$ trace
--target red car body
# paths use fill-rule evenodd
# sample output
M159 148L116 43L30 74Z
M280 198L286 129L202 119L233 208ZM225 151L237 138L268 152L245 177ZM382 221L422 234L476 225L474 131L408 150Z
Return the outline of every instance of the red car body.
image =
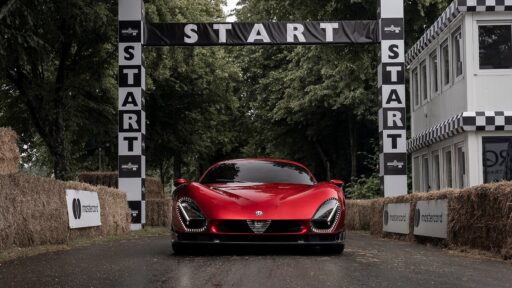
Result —
M319 245L336 249L340 254L344 249L344 239L345 199L341 188L333 184L338 182L317 182L309 170L301 164L292 161L271 159L240 159L220 162L213 165L205 172L198 182L184 183L175 190L172 203L173 209L172 231L173 235L173 247L177 253L185 244L200 243L220 244L227 243L290 244L302 244ZM226 183L216 183L220 180L207 181L204 179L220 170L219 166L229 170L227 174L247 172L246 179L259 179L270 169L267 179L285 179L279 183L261 181L248 183L242 182L232 183L222 179ZM204 218L196 224L199 229L188 229L185 223L189 217L186 211L179 205L185 205L185 208L191 209L188 203L195 208L190 214L194 214L198 209ZM326 210L321 219L317 217L318 224L313 225L313 217L324 203L331 209L323 208L319 213ZM278 177L286 177L288 172L298 179L276 178L272 174L280 173L284 173ZM249 175L253 171L261 171L256 175ZM326 229L315 229L315 225ZM332 223L332 227L324 223ZM296 181L305 183L292 183Z

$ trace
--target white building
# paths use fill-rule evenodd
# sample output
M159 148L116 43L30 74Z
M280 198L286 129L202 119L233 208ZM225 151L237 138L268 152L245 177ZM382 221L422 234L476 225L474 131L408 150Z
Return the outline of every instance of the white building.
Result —
M410 83L411 132L407 147L408 151L412 156L413 191L430 191L453 187L460 188L505 179L512 180L512 0L455 0L406 55Z

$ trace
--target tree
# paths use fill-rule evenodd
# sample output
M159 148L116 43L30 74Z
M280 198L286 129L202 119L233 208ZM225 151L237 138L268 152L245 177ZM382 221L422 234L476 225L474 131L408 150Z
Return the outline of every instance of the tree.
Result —
M172 176L177 177L197 178L211 162L219 160L232 150L236 142L236 124L238 101L235 95L239 72L233 60L227 53L228 48L154 48L146 49L147 62L146 69L148 73L147 102L148 136L147 134L148 167L158 171L161 179L165 184ZM221 7L222 1L197 0L193 1L149 1L146 6L147 19L151 22L183 22L190 21L205 22L218 21L224 18Z
M109 139L115 129L115 73L114 66L116 51L115 43L117 6L115 1L70 0L62 1L36 0L10 1L2 9L2 16L0 20L0 34L3 38L0 44L1 93L2 121L14 127L28 144L38 143L34 139L39 138L51 157L55 177L59 179L68 179L72 177L72 167L81 154L85 135L94 135L98 138Z

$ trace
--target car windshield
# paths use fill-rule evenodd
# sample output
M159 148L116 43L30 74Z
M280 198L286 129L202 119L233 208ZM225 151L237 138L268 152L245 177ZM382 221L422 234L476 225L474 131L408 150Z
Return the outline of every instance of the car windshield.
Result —
M303 168L299 166L284 162L279 162L255 160L248 160L246 161L222 163L208 171L206 175L202 178L201 183L205 184L220 183L285 183L296 184L313 185L315 182L314 178Z

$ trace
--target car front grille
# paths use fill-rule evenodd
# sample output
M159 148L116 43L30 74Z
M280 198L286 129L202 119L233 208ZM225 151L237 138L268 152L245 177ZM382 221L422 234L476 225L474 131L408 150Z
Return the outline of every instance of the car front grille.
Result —
M293 233L297 233L301 231L303 227L301 221L291 220L272 220L268 226L262 234L274 234ZM223 220L216 223L217 231L221 233L228 233L251 234L255 233L250 227L247 220Z

